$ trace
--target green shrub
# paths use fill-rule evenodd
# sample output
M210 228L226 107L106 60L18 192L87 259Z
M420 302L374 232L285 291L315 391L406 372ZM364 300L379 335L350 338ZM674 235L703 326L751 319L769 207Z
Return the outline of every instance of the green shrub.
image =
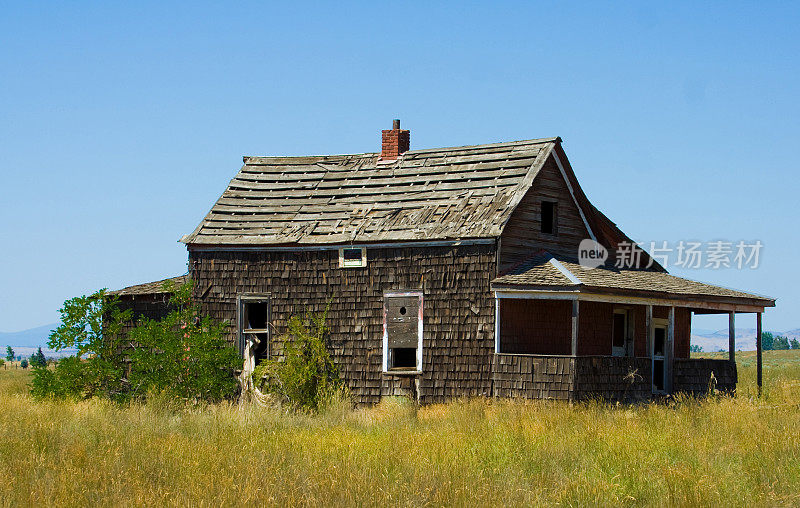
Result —
M77 349L77 357L61 359L51 371L45 365L35 367L31 394L40 398L48 396L86 398L98 396L118 401L127 400L127 388L124 376L125 370L123 346L122 325L131 320L131 310L121 311L116 298L109 297L104 289L89 295L80 296L67 300L59 311L61 315L61 323L50 335L48 344L51 349L58 350L69 348Z
M61 310L62 322L51 335L49 344L52 349L77 348L77 356L61 359L49 370L45 364L34 369L31 392L36 397L76 398L103 397L119 402L147 399L153 393L186 401L217 401L235 396L238 385L233 373L241 364L238 353L222 338L226 325L200 315L198 306L191 304L191 284L178 288L171 285L164 288L174 294L170 302L174 310L161 320L142 319L130 333L123 333L123 325L131 320L131 310L120 312L116 299L111 298L102 290L90 295L67 300Z
M130 372L129 376L130 396L135 399L146 399L149 394L157 393L189 402L215 402L234 397L239 387L233 372L241 366L241 360L235 349L225 340L224 335L227 325L200 314L199 306L191 303L191 283L180 288L168 287L167 290L174 293L171 302L174 310L161 320L143 319L129 334L129 340L137 346L130 352Z
M275 394L284 402L301 411L315 411L324 408L331 400L342 397L345 388L326 346L329 329L326 324L327 310L320 314L309 313L303 316L292 316L288 324L288 334L283 337L283 358L264 362L257 367L253 375L255 385L259 386L262 377L266 376L264 387L266 391Z
M31 394L36 398L52 397L62 399L66 398L73 399L82 399L94 394L93 388L99 385L97 377L96 365L89 360L83 360L74 356L62 358L56 362L52 370L45 366L34 366L34 376L31 382Z

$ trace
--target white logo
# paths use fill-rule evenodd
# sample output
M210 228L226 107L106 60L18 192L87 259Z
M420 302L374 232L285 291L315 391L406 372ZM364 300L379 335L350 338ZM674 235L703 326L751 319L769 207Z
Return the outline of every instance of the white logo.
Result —
M604 246L591 239L585 239L580 242L578 250L578 256L579 264L584 267L590 269L596 268L604 263L608 258L608 251Z

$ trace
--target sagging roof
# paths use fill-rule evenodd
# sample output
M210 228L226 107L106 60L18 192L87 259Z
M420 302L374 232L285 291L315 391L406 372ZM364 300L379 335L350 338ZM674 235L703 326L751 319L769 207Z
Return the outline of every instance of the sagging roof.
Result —
M185 284L189 281L189 274L161 280L132 286L106 293L110 295L123 296L148 295L164 294L168 293L165 288L165 283L172 282L177 288Z
M504 143L425 150L408 150L398 160L380 162L378 153L303 157L244 157L244 165L194 232L182 238L181 243L198 245L242 245L329 244L357 242L475 239L498 237L514 209L531 184L536 173L560 138L547 138Z
M574 260L554 256L547 252L541 251L529 259L497 277L492 282L492 288L496 290L509 289L553 290L631 294L660 298L716 299L722 301L740 301L746 304L767 307L775 306L775 300L767 297L695 281L671 275L665 272L646 270L620 269L607 264L596 268L585 267Z

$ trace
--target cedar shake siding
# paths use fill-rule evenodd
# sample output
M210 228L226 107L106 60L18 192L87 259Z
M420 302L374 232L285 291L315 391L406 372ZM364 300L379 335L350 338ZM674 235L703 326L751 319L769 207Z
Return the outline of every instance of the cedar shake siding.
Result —
M132 310L132 320L123 324L122 332L126 334L135 327L138 321L142 318L154 320L161 320L174 309L170 302L172 294L165 291L165 284L169 283L176 287L184 285L188 280L188 275L127 287L119 290L107 292L109 296L118 298L118 307L122 310Z
M289 318L307 311L321 312L330 304L327 323L330 328L330 351L356 402L360 404L378 402L381 396L397 393L402 376L382 373L383 304L385 291L421 290L423 294L423 364L418 390L420 402L428 403L455 398L491 394L491 370L494 345L494 301L489 286L496 267L494 244L451 247L367 248L367 266L363 268L339 268L338 250L276 251L190 251L190 266L197 297L204 311L214 318L231 322L229 340L236 344L237 294L270 293L273 352L278 355L281 349L280 338L286 331Z

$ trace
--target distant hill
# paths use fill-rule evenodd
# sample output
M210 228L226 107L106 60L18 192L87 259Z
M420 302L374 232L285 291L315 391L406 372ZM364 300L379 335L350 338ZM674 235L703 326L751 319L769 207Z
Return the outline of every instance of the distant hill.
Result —
M58 323L54 323L30 329L16 332L0 332L0 346L4 351L6 344L15 347L46 347L49 335L58 325Z
M713 331L701 329L692 329L691 344L701 346L703 351L710 352L722 350L728 351L728 329L726 328L721 330ZM751 351L756 349L756 332L755 328L735 328L735 338L736 350ZM775 335L782 335L788 337L790 340L794 338L800 340L800 328L787 331L763 330L770 331Z
M41 346L45 356L49 358L57 358L74 355L76 351L72 349L67 349L60 351L53 351L47 348L48 338L50 334L58 325L58 323L51 324L17 332L0 332L0 358L5 358L6 346L11 346L17 356L28 358Z

